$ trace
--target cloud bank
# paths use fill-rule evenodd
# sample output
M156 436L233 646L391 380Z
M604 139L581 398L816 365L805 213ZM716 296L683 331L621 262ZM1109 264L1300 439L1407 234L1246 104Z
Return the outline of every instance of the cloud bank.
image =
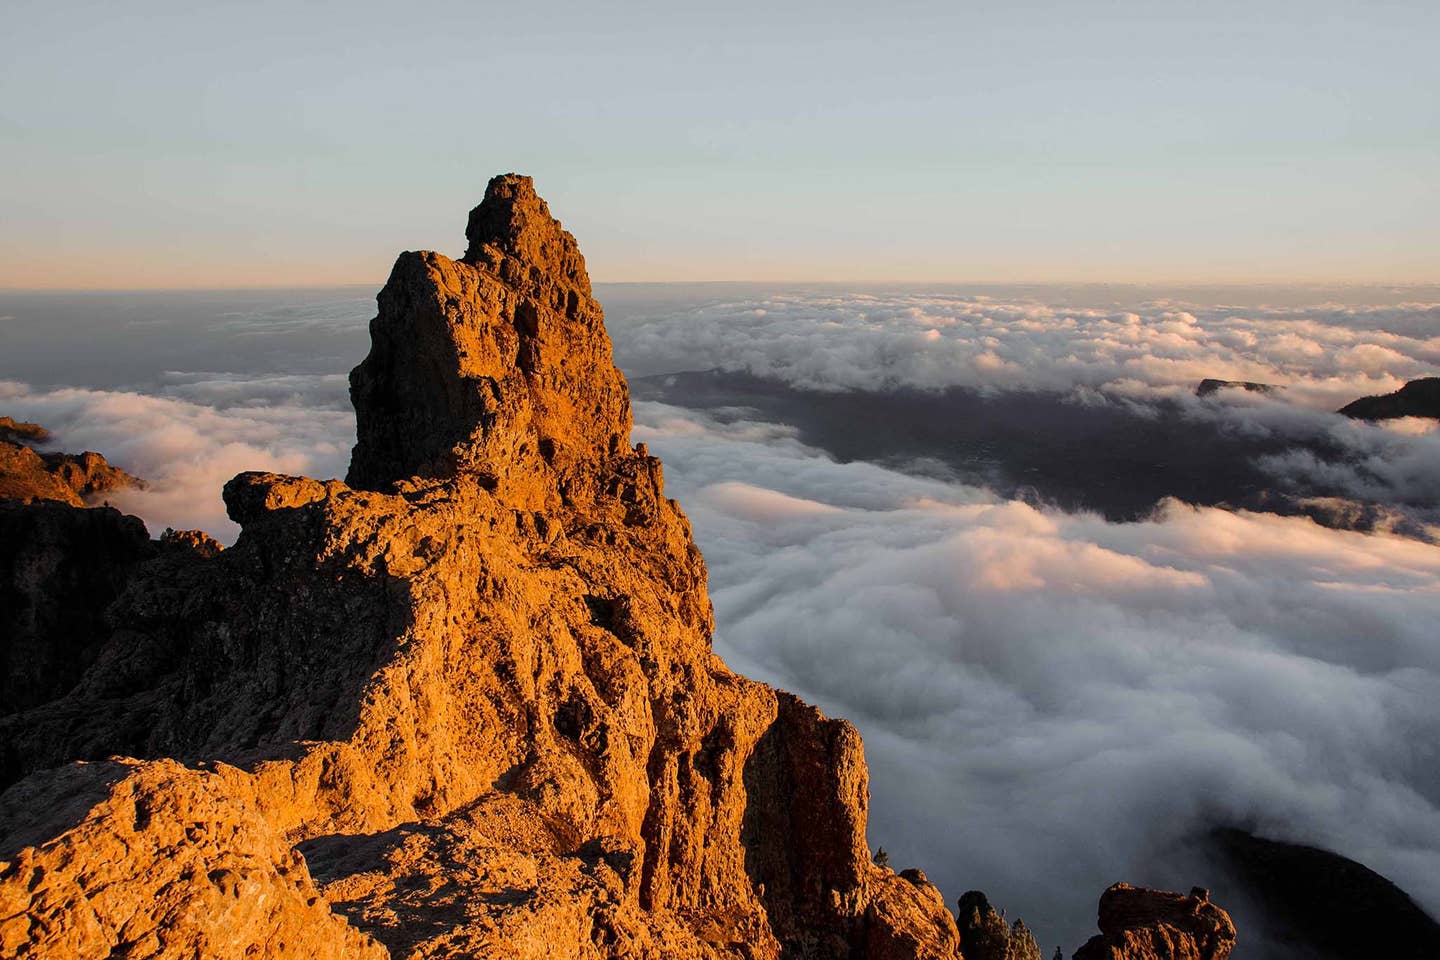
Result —
M1220 459L1244 456L1274 491L1292 498L1287 509L1304 508L1339 522L1395 528L1433 539L1440 530L1440 439L1432 420L1376 425L1348 420L1333 411L1359 396L1392 391L1415 377L1440 374L1440 303L1231 307L1156 300L1103 307L955 294L796 292L682 304L624 317L615 326L616 354L626 366L652 373L711 368L751 374L814 394L864 390L882 404L908 390L907 413L934 421L977 415L976 404L955 401L954 390L979 391L991 405L977 414L1001 419L1006 398L1053 393L1051 425L1073 419L1078 429L1095 431L1101 457L1140 420L1163 421L1193 444L1196 457L1208 445ZM1285 388L1271 395L1228 389L1203 400L1193 390L1204 377L1274 384ZM989 439L971 450L960 437L936 457L973 465L998 454ZM1058 460L1075 455L1068 434L1051 454L1035 446L1055 438L1042 429L1011 450ZM1032 463L1006 464L1002 445L998 470L1017 480ZM923 411L915 392L934 393L933 409ZM651 390L657 399L686 404L678 393ZM815 442L825 442L809 428L827 421L823 417L800 425ZM1245 502L1239 490L1221 493L1220 501Z
M1148 523L1119 524L1001 501L973 488L899 474L865 463L838 464L799 444L785 428L741 421L726 424L674 407L641 403L636 434L665 460L670 493L686 506L710 568L721 654L742 670L788 688L857 723L866 739L872 774L871 838L901 863L921 865L952 896L977 885L1041 930L1042 940L1077 945L1093 926L1094 896L1112 881L1196 884L1203 878L1167 875L1164 851L1197 827L1219 822L1245 825L1276 837L1331 847L1382 871L1433 911L1440 910L1440 656L1433 629L1440 615L1440 549L1413 540L1328 530L1305 519L1169 505Z
M1440 548L1415 540L1326 530L1307 520L1168 504L1147 521L1121 524L1002 500L976 486L825 457L785 425L640 401L635 435L665 460L670 493L686 507L710 569L720 652L737 670L784 686L857 723L865 736L872 774L871 842L926 870L952 898L975 886L1035 926L1043 942L1073 947L1092 931L1095 895L1115 879L1184 887L1205 878L1168 872L1165 851L1197 825L1229 821L1284 839L1328 846L1386 873L1433 912L1440 912L1440 572ZM1264 462L1274 477L1420 505L1440 502L1440 435L1429 422L1358 425L1328 412L1358 395L1391 389L1440 365L1440 316L1435 305L1246 309L1155 303L1130 309L1080 308L959 296L805 295L667 300L663 309L610 316L618 356L627 370L649 372L722 366L823 390L963 387L1063 391L1074 404L1112 405L1156 417L1161 397L1228 430L1294 437L1323 435L1344 457L1284 452ZM152 486L112 498L151 526L200 527L230 540L219 489L237 471L260 468L325 477L343 474L354 432L343 373L363 351L363 323L275 308L254 328L240 315L189 333L182 354L147 355L186 331L180 305L153 343L136 349L128 327L105 341L127 379L60 387L58 359L45 386L23 383L40 353L14 350L0 368L2 412L49 425L63 450L96 449ZM1283 400L1241 393L1201 402L1190 391L1205 376L1286 384ZM283 328L287 349L241 349L266 323ZM203 372L205 357L234 358L226 372ZM295 344L316 369L297 367Z
M144 490L121 490L105 495L110 504L144 519L153 537L166 527L205 530L225 542L231 543L240 530L226 515L221 495L224 483L243 470L264 470L326 478L344 475L354 437L354 420L348 405L334 405L334 394L344 395L344 377L249 377L170 374L176 396L162 396L131 391L64 388L43 391L15 381L0 381L0 406L11 416L41 423L52 431L55 448L71 452L90 449L148 483Z
M806 388L880 390L904 386L934 389L959 386L998 390L1073 390L1076 386L1141 389L1147 392L1188 392L1206 377L1283 385L1291 402L1332 411L1359 396L1392 391L1411 378L1440 373L1440 303L1417 303L1364 307L1324 304L1313 307L1231 308L1153 301L1128 308L1067 307L1035 301L959 295L798 293L705 302L642 314L616 325L615 339L622 365L655 373L714 367L747 372Z

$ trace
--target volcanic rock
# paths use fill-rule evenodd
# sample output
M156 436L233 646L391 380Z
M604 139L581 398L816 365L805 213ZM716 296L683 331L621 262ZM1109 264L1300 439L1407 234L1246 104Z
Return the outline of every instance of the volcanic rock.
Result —
M51 434L41 425L31 422L17 421L10 417L0 417L0 442L15 444L45 443L49 441Z
M41 831L12 833L0 846L0 955L7 957L278 957L307 955L322 960L384 960L385 951L332 912L313 886L304 861L246 795L225 783L228 771L196 771L174 761L118 760L99 764L74 764L28 780L0 796L0 815L8 824L29 823ZM62 822L68 828L50 837L45 827Z
M1124 883L1116 883L1106 890L1100 899L1098 922L1101 934L1091 939L1074 954L1074 960L1226 960L1236 941L1236 930L1227 912L1211 902L1207 891L1196 887L1189 895L1134 887Z
M50 440L49 432L35 423L18 422L9 417L0 417L0 500L13 499L25 502L54 501L81 507L88 498L126 487L143 487L143 482L110 464L100 454L88 451L80 454L39 453L29 445Z
M50 434L41 426L0 416L0 716L31 708L68 692L94 661L110 631L104 612L123 591L141 563L154 557L156 548L141 521L107 507L83 509L86 499L116 489L143 485L137 479L111 465L99 454L38 453L27 444L48 442ZM12 753L7 743L0 751L0 771L8 766Z
M1201 381L1196 388L1195 392L1198 397L1206 397L1227 389L1239 389L1248 392L1254 392L1268 394L1275 392L1281 388L1274 385L1247 381L1236 381L1206 378Z
M1440 377L1430 377L1410 381L1393 393L1360 398L1341 408L1338 412L1354 419L1379 420L1407 417L1419 417L1440 419Z
M938 892L917 871L898 875L871 862L865 833L869 783L859 734L846 722L730 671L710 649L713 623L704 565L681 509L664 495L661 462L629 444L630 403L577 247L522 176L495 177L470 219L466 257L403 253L379 296L370 354L351 375L358 438L346 483L248 472L225 485L225 504L243 530L234 546L218 553L181 540L156 549L103 612L105 630L87 670L64 691L0 720L8 791L0 797L0 955L24 957L824 957L957 958L958 931Z
M153 556L153 548L142 521L110 508L83 509L46 501L27 505L13 500L0 500L0 717L36 706L70 691L95 660L111 632L104 613L136 573L139 564ZM0 772L9 766L12 752L8 743L0 748Z
M380 312L371 324L372 351L350 376L358 436L347 481L351 487L378 490L411 477L436 478L468 473L482 482L504 482L513 495L522 487L536 496L535 507L556 503L570 484L590 483L594 465L629 452L630 402L625 380L611 359L611 345L575 238L555 220L527 177L511 177L492 180L483 203L470 213L466 258L456 262L435 253L403 253L379 297ZM547 475L547 483L530 482L536 470Z
M957 906L957 921L966 960L1041 960L1041 953L1037 942L1022 920L1017 918L1013 924L1007 924L1003 916L996 912L982 891L969 891L960 897Z

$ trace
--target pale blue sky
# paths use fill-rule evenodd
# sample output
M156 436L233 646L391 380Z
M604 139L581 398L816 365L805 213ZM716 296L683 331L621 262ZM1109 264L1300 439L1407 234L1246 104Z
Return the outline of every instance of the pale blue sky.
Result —
M1440 3L1311 2L711 3L96 3L8 0L0 27L0 286L221 286L382 281L397 250L424 247L459 254L465 215L493 172L526 171L581 242L597 280L774 279L895 281L1124 280L1440 280Z

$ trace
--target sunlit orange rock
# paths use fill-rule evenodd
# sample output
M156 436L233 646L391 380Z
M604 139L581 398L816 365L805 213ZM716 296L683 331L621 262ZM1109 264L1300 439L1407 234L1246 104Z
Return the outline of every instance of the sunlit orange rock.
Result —
M1093 938L1074 954L1074 960L1227 960L1236 942L1236 930L1227 912L1209 900L1209 892L1196 888L1188 895L1135 887L1118 882L1106 890L1100 899L1098 921L1101 934Z
M681 509L665 496L661 462L629 444L630 406L578 249L523 176L496 177L470 219L466 257L404 253L380 295L370 354L351 376L359 435L347 482L244 473L225 486L226 504L243 533L226 551L178 541L146 562L103 616L109 629L89 668L64 693L0 720L5 792L0 814L0 953L26 957L797 957L958 957L958 932L937 891L919 874L900 876L870 861L865 833L869 790L861 740L850 724L730 671L710 649L713 625L704 565Z
M18 500L23 502L54 501L82 507L87 500L117 489L144 486L143 482L110 464L100 454L88 451L78 454L36 452L31 445L48 441L51 434L38 424L17 421L9 417L0 417L0 500Z

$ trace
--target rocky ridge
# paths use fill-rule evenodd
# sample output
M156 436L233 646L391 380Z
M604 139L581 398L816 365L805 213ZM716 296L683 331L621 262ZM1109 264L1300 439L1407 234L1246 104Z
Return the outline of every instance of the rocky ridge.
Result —
M1196 395L1203 398L1216 394L1223 390L1241 390L1249 392L1268 394L1274 393L1284 388L1269 384L1247 381L1238 381L1209 378L1205 378L1200 381L1195 390Z
M523 176L495 177L469 221L465 256L402 253L379 297L370 354L351 374L358 438L346 482L248 472L223 491L241 537L223 552L200 535L172 533L152 542L135 518L58 503L5 505L16 524L43 517L70 542L28 528L0 541L3 556L42 543L57 569L92 541L74 532L80 515L120 528L132 555L98 564L125 574L87 598L83 578L30 582L31 562L12 562L0 574L30 590L34 610L54 610L58 594L85 615L84 631L41 615L5 638L28 637L30 653L5 660L7 691L29 691L0 720L0 954L9 957L787 957L959 958L962 935L938 890L916 869L896 873L871 861L866 836L868 777L857 731L790 695L736 675L709 649L713 623L703 562L681 509L665 496L661 462L630 442L630 405L578 247ZM42 682L22 674L33 653L68 664ZM1006 940L1033 946L1017 925Z
M1206 839L1209 850L1230 875L1232 887L1260 907L1259 930L1247 925L1247 945L1260 940L1274 956L1302 956L1310 960L1364 960L1380 956L1392 960L1423 960L1440 956L1440 924L1426 913L1397 885L1360 863L1324 849L1263 838L1236 828L1214 829Z
M1188 895L1138 888L1118 882L1106 890L1100 899L1098 921L1101 933L1086 943L1074 955L1074 960L1227 960L1236 941L1236 931L1227 913L1209 900L1208 891L1197 887Z
M1413 417L1440 419L1440 377L1429 377L1409 381L1397 391L1387 394L1362 397L1344 406L1338 412L1355 419L1378 420Z
M92 663L109 631L103 612L121 593L142 562L153 557L162 546L151 541L142 521L109 507L86 507L87 502L115 489L143 486L143 482L108 463L99 453L40 453L32 445L49 443L51 434L39 425L0 416L0 716L33 707L68 691ZM0 749L0 769L6 754Z
M50 433L36 423L18 422L9 417L0 417L0 500L10 499L25 502L53 501L77 507L105 493L129 487L143 487L143 482L109 463L100 454L89 451L80 454L40 453L33 446L50 441Z

